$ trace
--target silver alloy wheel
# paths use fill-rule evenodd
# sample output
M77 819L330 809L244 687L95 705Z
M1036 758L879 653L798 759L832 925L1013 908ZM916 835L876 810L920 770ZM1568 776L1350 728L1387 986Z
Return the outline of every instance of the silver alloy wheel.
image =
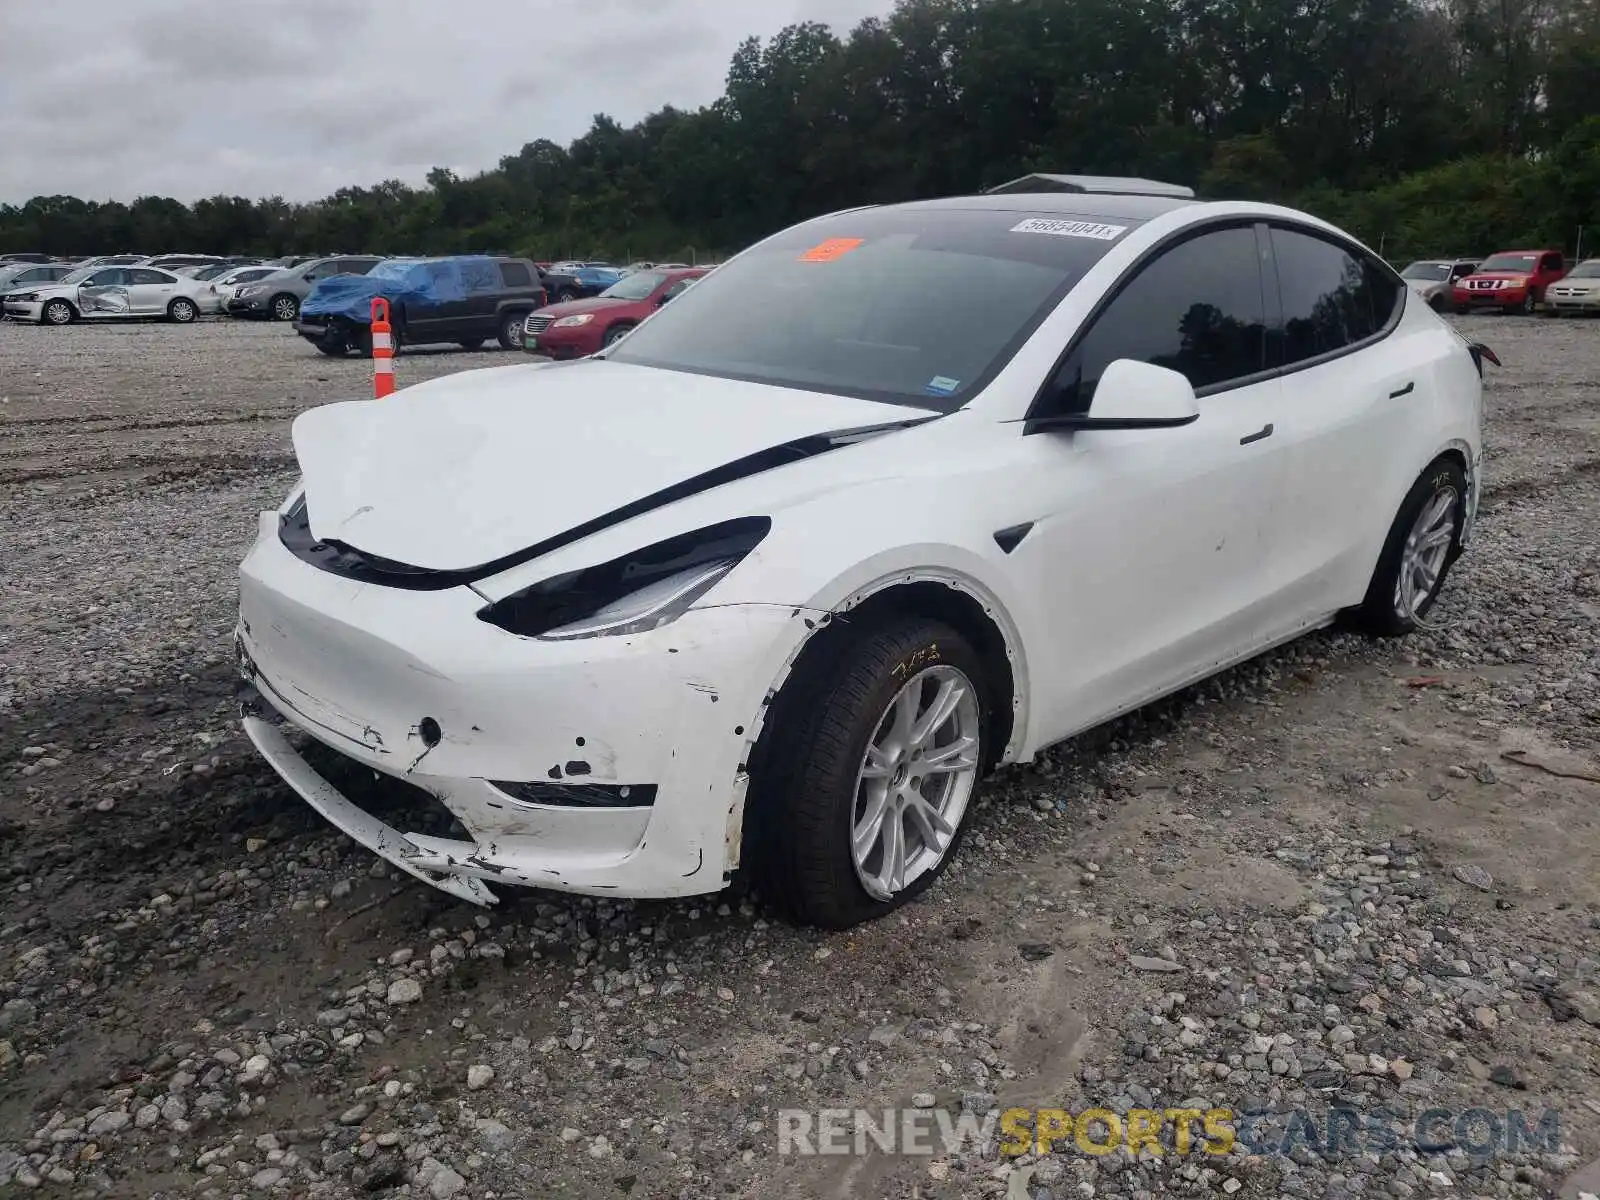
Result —
M43 310L45 319L50 323L56 325L65 325L70 323L73 315L71 307L66 301L55 300L47 303Z
M179 323L187 323L193 320L196 314L196 310L192 302L180 299L172 303L170 311L172 318Z
M275 301L273 307L273 314L276 319L286 321L293 320L297 314L298 303L292 298L285 296Z
M1456 532L1456 515L1460 497L1454 486L1444 485L1437 489L1422 508L1407 537L1403 550L1393 598L1396 613L1402 620L1415 621L1438 586Z
M875 728L858 773L852 812L852 859L860 884L873 898L885 902L940 864L955 839L977 779L980 740L978 695L972 681L957 668L941 664L925 668L906 683L890 702Z

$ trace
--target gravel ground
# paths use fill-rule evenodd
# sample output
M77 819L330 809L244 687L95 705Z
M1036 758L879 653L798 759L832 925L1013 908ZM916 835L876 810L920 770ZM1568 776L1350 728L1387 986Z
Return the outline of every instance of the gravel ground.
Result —
M1600 324L1471 317L1508 364L1489 388L1490 479L1478 543L1455 571L1431 630L1398 644L1315 635L992 780L965 853L942 885L898 917L839 936L786 927L740 896L638 905L522 892L487 915L402 879L327 827L255 761L234 723L228 642L235 602L233 573L261 508L277 503L292 479L287 422L309 404L367 394L366 364L322 359L279 326L215 321L187 327L0 327L0 1195L114 1196L738 1197L1573 1196L1600 1186L1600 824ZM999 1156L990 1145L928 1155L779 1156L779 1109L896 1106L979 1114L1014 1105L1291 1112L1393 1114L1402 1130L1427 1109L1557 1112L1557 1136L1490 1156L1440 1135L1350 1154L1337 1139L1238 1144L1231 1153ZM511 361L505 354L447 352L400 358L399 382Z

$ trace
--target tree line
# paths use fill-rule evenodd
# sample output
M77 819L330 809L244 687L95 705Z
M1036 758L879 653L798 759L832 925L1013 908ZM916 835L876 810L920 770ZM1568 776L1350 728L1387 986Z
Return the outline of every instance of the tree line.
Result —
M1392 257L1485 252L1508 245L1575 246L1578 227L1600 225L1600 122L1592 90L1600 75L1600 0L900 0L889 17L865 20L844 37L820 23L794 24L764 43L750 38L733 55L722 97L693 112L666 106L627 128L604 114L567 147L540 137L471 178L437 167L422 185L349 186L311 204L220 195L188 204L157 196L104 203L57 195L0 207L0 248L66 254L182 249L218 253L447 253L485 250L537 257L716 258L799 219L842 207L974 191L1034 170L1143 176L1195 185L1203 195L1287 202L1342 224Z

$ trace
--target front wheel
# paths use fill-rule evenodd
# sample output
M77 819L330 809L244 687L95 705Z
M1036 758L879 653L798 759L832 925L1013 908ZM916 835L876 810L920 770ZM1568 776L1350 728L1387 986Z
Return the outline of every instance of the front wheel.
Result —
M167 307L166 314L169 321L181 324L192 323L198 315L198 309L194 302L186 298L179 297L172 300Z
M299 312L299 301L293 295L283 294L275 297L271 300L269 307L273 319L286 322L295 320Z
M615 325L604 334L603 348L608 348L616 344L632 330L633 325Z
M72 304L64 300L57 299L46 302L41 312L41 323L56 326L64 326L73 322L76 317L76 312Z
M1412 487L1401 506L1387 538L1365 598L1356 615L1356 625L1373 636L1403 636L1421 625L1436 601L1459 550L1469 488L1463 468L1449 458L1437 460Z
M839 930L891 912L929 889L957 851L978 786L989 706L981 659L949 625L923 618L904 618L852 635L832 653L801 664L774 704L752 766L749 802L751 881L779 908L801 921Z

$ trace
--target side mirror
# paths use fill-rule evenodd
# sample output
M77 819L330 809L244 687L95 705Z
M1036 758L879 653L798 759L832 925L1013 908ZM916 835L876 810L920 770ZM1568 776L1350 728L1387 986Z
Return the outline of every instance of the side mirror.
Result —
M1195 422L1200 414L1194 389L1186 377L1179 372L1132 359L1118 359L1106 367L1095 389L1089 412L1039 418L1028 422L1027 432L1050 430L1136 430L1180 427Z

